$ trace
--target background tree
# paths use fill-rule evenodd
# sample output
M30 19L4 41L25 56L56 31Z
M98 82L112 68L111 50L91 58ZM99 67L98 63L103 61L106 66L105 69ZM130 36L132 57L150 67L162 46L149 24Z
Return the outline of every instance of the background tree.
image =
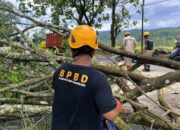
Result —
M2 38L6 37L14 31L13 28L14 24L17 24L19 21L17 17L8 12L0 11L0 38ZM8 2L4 2L3 0L0 0L0 6L4 6L8 8L13 8L13 5L12 4Z
M126 5L129 4L130 4L136 7L139 5L140 0L113 0L108 2L110 3L109 5L112 10L111 13L111 21L112 19L111 28L111 46L114 47L115 47L116 43L116 39L119 33L124 29L130 26L130 20L131 16L129 12L129 10L128 10ZM136 24L135 20L133 23L134 24Z
M60 4L58 5L59 9L59 13L61 16L61 17L65 16L62 20L64 24L65 22L67 26L69 23L70 22L74 22L76 24L87 24L91 26L94 26L99 28L103 25L101 25L102 21L107 20L108 20L109 16L109 14L104 14L103 12L106 5L106 2L103 0L68 0L70 1L66 1L64 4Z
M30 12L34 12L35 17L36 16L40 16L45 15L50 12L49 10L51 10L51 17L52 18L51 22L58 25L60 24L62 25L63 23L66 27L67 26L71 23L78 24L87 24L91 26L96 26L94 27L100 28L102 25L102 21L105 21L109 19L109 14L107 13L103 13L103 12L106 6L107 8L106 1L102 0L56 0L50 0L52 1L46 0L34 0L34 3L28 2L28 0L19 0L20 2L19 8L22 12L26 13Z

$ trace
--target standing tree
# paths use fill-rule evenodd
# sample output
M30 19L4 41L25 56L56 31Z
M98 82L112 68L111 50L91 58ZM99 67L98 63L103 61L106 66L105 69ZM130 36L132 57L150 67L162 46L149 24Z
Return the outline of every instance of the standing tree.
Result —
M87 24L91 26L95 26L95 27L99 28L102 26L101 22L109 19L109 14L107 13L103 13L106 6L106 1L102 0L57 0L50 0L52 1L46 0L34 0L34 3L28 2L28 0L18 0L20 1L20 5L19 7L21 11L26 13L34 11L36 16L47 15L45 14L50 13L49 8L51 11L51 15L52 19L51 22L57 25L62 24L60 25L64 24L66 26L70 25L70 23L77 24Z
M123 29L130 26L130 21L129 21L131 17L131 16L126 6L126 5L130 3L131 4L136 7L139 5L139 0L111 0L113 1L109 1L109 6L110 6L112 10L111 19L112 20L111 27L111 46L114 47L115 47L116 43L116 39L118 35L121 31ZM133 22L134 24L137 22Z
M104 20L108 20L109 16L108 14L103 14L104 9L106 5L106 2L103 0L70 0L65 2L63 3L65 4L59 4L58 7L59 7L57 11L63 19L62 18L63 23L69 24L69 22L74 22L76 24L87 24L91 26L94 26L100 28L101 26L101 22ZM64 18L62 17L65 16Z
M0 11L0 38L8 37L6 36L10 34L13 32L13 25L18 23L19 21L16 16L15 16L8 12ZM0 6L3 6L9 8L13 8L13 5L11 3L2 1L3 0L0 0Z

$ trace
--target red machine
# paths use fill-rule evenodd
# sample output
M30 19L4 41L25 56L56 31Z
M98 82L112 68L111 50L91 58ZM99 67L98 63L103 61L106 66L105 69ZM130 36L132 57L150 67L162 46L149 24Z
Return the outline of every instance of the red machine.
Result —
M60 47L62 43L62 40L63 36L59 34L49 33L51 34L46 34L46 47L49 48L56 47Z

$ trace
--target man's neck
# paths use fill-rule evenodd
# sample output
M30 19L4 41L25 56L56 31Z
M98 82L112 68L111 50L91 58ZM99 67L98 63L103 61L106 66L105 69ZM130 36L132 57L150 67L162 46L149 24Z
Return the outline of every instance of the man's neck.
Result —
M84 66L90 66L91 64L91 57L88 55L80 55L75 57L74 56L72 63L72 64Z

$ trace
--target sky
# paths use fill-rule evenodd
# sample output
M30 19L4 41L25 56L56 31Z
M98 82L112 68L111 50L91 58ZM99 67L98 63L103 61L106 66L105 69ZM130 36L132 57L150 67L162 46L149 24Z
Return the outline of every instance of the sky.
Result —
M145 0L145 18L149 20L147 21L149 22L145 23L145 28L148 29L158 28L169 27L180 27L180 17L179 19L180 11L180 0ZM135 20L141 21L141 15L133 14L135 15L131 14L133 15L132 19L137 19ZM140 27L141 25L142 24L137 25Z
M169 27L180 27L180 0L145 0L145 7L144 5L145 13L145 17L148 21L144 24L144 28L147 29L151 29ZM131 21L135 21L134 20L139 22L136 27L131 27L128 29L140 29L141 27L141 14L137 14L135 11L135 9L131 8L130 14L132 15ZM110 22L105 22L104 24L103 22L103 27L100 29L103 30L109 30L110 28ZM13 3L17 8L18 4L16 1L17 0L5 0Z

